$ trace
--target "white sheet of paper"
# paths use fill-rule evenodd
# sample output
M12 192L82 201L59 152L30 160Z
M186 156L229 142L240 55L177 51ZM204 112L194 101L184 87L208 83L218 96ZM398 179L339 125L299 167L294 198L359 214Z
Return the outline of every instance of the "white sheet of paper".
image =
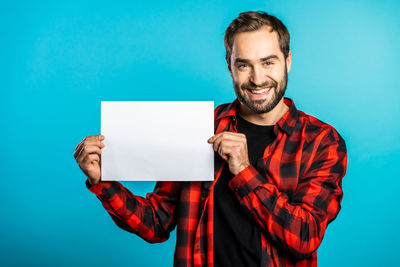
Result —
M214 133L214 101L101 101L101 134L106 137L103 142L105 146L102 150L101 169L103 181L209 181L214 180L214 152L211 145L207 141Z

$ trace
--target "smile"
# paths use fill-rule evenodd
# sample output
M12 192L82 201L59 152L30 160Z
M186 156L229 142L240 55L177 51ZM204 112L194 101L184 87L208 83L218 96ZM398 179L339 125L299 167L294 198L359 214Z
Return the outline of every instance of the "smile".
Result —
M266 93L273 87L268 87L270 88L260 89L247 89L253 94L261 94Z
M247 87L246 89L249 93L250 97L254 99L266 99L273 91L274 90L270 90L274 88L275 87L268 87L266 88L249 89Z

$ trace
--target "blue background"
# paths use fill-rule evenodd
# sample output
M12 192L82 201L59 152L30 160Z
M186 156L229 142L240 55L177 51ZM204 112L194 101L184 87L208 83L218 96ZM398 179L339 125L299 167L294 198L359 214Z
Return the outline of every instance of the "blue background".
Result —
M286 95L294 100L298 108L334 126L348 143L348 171L343 181L344 197L340 214L328 228L318 253L320 266L398 266L398 251L400 240L398 203L399 173L397 169L400 151L399 130L399 67L400 5L397 1L252 1L215 1L111 1L28 1L24 2L2 1L0 12L0 59L1 93L0 102L1 178L0 261L3 266L84 266L172 266L175 231L166 243L152 245L116 227L96 197L84 185L85 177L73 158L74 148L86 136L100 133L100 100L214 100L216 105L234 100L232 84L224 59L223 37L225 28L241 11L264 10L280 18L290 30L293 61ZM154 182L125 182L125 186L139 196L153 189Z

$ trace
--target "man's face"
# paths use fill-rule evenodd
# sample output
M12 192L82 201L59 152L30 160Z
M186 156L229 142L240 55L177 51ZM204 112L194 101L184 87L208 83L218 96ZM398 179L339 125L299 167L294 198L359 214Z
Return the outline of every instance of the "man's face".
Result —
M259 114L271 111L280 101L285 93L287 82L287 74L290 70L291 64L291 51L286 59L279 46L278 36L275 31L271 32L269 27L264 27L256 31L239 33L235 35L231 56L231 63L228 67L233 80L234 88L239 101L252 112Z

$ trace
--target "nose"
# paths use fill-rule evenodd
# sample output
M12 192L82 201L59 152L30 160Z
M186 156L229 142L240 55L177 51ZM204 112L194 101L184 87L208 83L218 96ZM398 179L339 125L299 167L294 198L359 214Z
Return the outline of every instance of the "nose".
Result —
M258 86L258 85L262 85L265 81L265 75L263 73L262 69L256 66L252 69L252 71L250 79L251 82Z

